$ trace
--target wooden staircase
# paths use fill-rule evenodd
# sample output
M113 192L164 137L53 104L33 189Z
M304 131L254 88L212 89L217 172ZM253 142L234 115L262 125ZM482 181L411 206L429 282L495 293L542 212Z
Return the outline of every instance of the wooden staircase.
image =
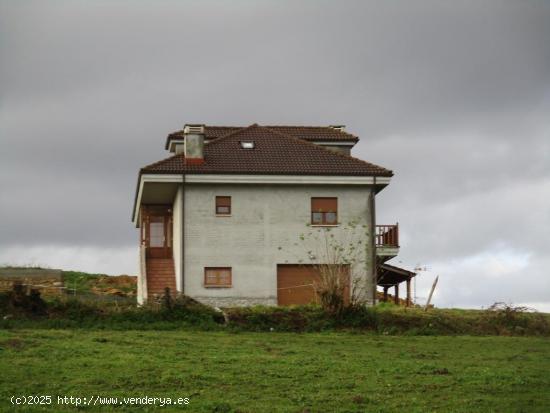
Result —
M166 287L170 288L171 294L175 295L177 291L176 288L176 280L175 275L174 262L172 258L146 258L147 280L147 292L148 298L153 298L162 296Z

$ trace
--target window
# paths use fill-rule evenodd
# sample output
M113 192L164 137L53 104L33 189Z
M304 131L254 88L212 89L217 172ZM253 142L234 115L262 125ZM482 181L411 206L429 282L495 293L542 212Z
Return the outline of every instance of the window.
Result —
M216 196L216 208L215 206L216 215L231 215L231 197L229 196Z
M246 149L254 149L255 147L254 141L242 141L240 142L241 148Z
M232 278L231 267L205 267L205 274L204 287L232 287Z
M311 198L311 225L337 225L337 198Z
M149 247L164 247L165 239L165 225L164 218L166 217L160 216L151 216L149 226Z

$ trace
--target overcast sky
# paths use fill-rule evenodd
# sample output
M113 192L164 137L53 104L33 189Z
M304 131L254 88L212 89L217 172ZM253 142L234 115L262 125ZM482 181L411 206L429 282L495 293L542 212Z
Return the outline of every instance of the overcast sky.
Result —
M252 123L318 125L343 124L361 139L353 155L395 170L394 182L377 196L377 223L400 223L402 249L395 263L411 269L420 264L429 270L418 275L417 294L422 302L436 274L441 276L434 303L439 306L485 307L499 300L550 310L550 1L410 1L387 2L309 1L158 2L0 1L0 263L38 265L113 274L137 272L138 233L129 221L139 167L165 157L164 142L166 135L188 123L247 125Z

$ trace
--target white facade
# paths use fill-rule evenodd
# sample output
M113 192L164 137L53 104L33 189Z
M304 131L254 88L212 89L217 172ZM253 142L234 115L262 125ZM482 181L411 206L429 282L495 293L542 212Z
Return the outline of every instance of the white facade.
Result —
M338 221L342 225L330 228L335 236L345 237L343 224L352 220L358 220L367 227L356 232L355 239L363 238L364 256L369 260L373 256L374 240L366 234L373 231L374 217L370 210L369 198L373 196L374 187L370 185L222 184L200 184L186 183L179 186L173 205L174 257L178 291L208 304L220 306L260 304L273 305L277 304L277 264L298 264L302 260L307 263L307 251L318 249L317 245L306 245L307 241L300 241L299 236L319 227L307 227L311 219L311 197L338 197ZM204 267L232 267L232 284L231 288L213 287L204 287ZM363 265L352 268L352 279L359 279L365 297L368 301L373 295L373 268L371 260L367 268ZM215 216L215 196L231 196L231 216ZM183 229L181 223L182 210L184 217Z

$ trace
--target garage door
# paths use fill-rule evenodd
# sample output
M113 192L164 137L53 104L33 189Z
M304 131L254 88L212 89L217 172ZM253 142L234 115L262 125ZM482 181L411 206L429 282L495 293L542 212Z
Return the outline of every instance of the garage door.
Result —
M278 305L302 305L319 302L318 298L315 292L315 284L319 282L320 278L318 270L315 266L310 265L281 264L277 266L277 281ZM346 279L347 285L344 294L347 303L349 300L349 269L346 265Z

